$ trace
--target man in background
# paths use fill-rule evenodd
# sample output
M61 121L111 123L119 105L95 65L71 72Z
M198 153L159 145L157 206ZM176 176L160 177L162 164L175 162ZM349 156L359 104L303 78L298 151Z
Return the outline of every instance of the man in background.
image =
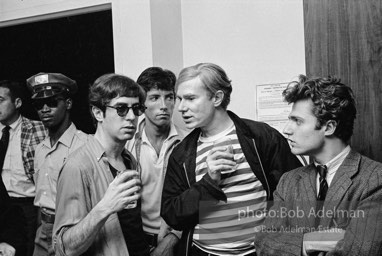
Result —
M312 164L291 171L283 175L274 194L275 202L265 222L265 226L256 238L255 244L259 255L331 255L382 255L382 164L374 161L354 151L349 145L349 141L353 133L354 121L356 117L356 109L354 97L351 88L341 83L339 79L332 77L311 78L301 75L298 81L291 83L283 93L286 101L293 104L288 123L284 129L291 146L292 153L310 156L313 160Z
M41 223L37 231L35 241L34 256L41 256L54 255L54 250L52 244L52 237L53 225L55 217L56 189L56 184L59 172L70 153L87 142L87 135L76 129L70 118L70 114L73 104L71 96L77 91L77 85L75 81L59 73L39 73L27 79L27 84L32 93L32 103L36 110L41 120L48 131L48 135L43 142L38 145L35 152L35 158L34 162L35 170L34 178L36 187L36 194L34 202L35 206L39 207L41 216Z
M32 256L34 248L34 241L37 225L37 209L33 204L35 193L35 185L33 180L34 168L34 161L35 147L46 137L46 130L41 122L28 119L20 114L20 109L22 105L22 88L20 83L6 80L0 82L0 128L1 132L0 155L0 165L1 177L10 198L11 204L20 207L23 211L26 221L25 231L27 236L26 245L26 255Z
M180 72L176 85L176 91L179 102L178 109L181 113L186 127L193 130L173 151L170 157L163 189L161 215L171 227L183 231L178 254L183 255L189 254L194 255L255 255L255 248L253 244L255 233L261 226L265 216L264 212L267 207L267 200L272 200L272 194L280 177L283 173L301 165L298 159L292 154L285 138L276 130L266 124L240 118L227 109L230 99L232 88L231 82L223 69L216 64L208 63L201 63L194 66L185 68ZM232 143L216 147L213 143L227 136ZM244 216L243 212L255 212L250 216Z
M174 92L176 77L171 71L163 69L159 67L150 67L143 71L138 78L137 83L142 86L146 93L145 108L146 106L145 114L140 117L138 121L137 131L133 138L127 142L127 149L136 157L141 167L141 178L142 186L141 193L143 230L145 231L145 236L152 249L152 255L172 255L173 248L179 239L181 234L177 231L170 231L160 215L161 197L168 159L173 149L181 140L183 136L183 132L172 123L172 116L175 104L175 92Z

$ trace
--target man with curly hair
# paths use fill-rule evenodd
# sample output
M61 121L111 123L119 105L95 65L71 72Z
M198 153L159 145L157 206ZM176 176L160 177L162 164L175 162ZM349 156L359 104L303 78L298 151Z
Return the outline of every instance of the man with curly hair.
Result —
M296 169L283 175L274 194L275 203L268 213L265 226L255 240L258 255L382 255L382 171L382 164L374 161L354 151L348 143L352 135L356 113L355 101L351 88L345 85L338 79L332 77L312 78L300 75L299 81L291 83L283 93L286 101L294 104L284 131L287 136L293 154L309 155L314 162L309 165Z

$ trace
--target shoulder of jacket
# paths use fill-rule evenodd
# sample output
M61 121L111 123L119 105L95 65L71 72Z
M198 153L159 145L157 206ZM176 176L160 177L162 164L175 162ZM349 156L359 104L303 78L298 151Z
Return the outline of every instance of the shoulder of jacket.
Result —
M175 146L172 152L171 157L175 158L179 160L185 159L187 150L188 151L193 150L195 149L190 146L194 145L199 135L199 131L196 129L194 129Z
M247 119L241 119L241 122L237 123L235 123L237 132L242 134L247 137L261 143L264 142L273 142L278 143L279 140L284 138L277 130L265 123Z
M280 181L283 180L284 182L287 181L291 181L295 180L297 182L305 175L307 175L306 171L308 168L308 166L302 166L297 168L296 168L292 170L285 172L281 177Z
M46 129L42 122L40 121L29 119L25 117L22 117L22 129L32 130L41 131L46 131Z
M382 175L382 163L369 158L369 157L363 155L359 153L358 153L360 157L360 167L358 167L362 170L366 170L367 169L373 172L377 172L381 177Z
M266 133L272 134L275 133L279 134L279 132L277 130L266 123L253 120L246 119L242 119L242 120L251 131Z

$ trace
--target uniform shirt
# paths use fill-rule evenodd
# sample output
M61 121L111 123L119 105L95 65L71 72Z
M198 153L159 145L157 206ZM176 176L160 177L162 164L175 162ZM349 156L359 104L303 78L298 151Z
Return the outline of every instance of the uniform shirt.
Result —
M21 114L16 121L10 125L11 129L10 130L9 144L4 161L3 170L1 174L5 186L8 192L9 196L14 197L34 197L35 193L35 186L32 181L26 176L22 158L21 141L21 133L22 119ZM3 127L0 128L2 130Z
M35 159L34 163L35 169L34 179L36 183L36 194L34 204L39 207L47 209L49 213L54 213L57 190L56 189L56 185L59 173L68 156L75 150L88 141L88 135L76 129L76 126L72 123L55 144L51 147L50 136L46 137L44 141L37 146L35 153Z

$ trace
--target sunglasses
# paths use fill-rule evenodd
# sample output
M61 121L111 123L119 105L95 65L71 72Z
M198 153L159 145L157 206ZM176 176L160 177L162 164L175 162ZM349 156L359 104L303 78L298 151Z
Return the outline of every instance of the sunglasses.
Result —
M65 99L61 98L54 97L52 98L43 99L33 100L32 104L36 110L40 110L43 109L44 105L46 105L50 108L57 108L59 100L60 101Z
M131 109L132 109L135 116L141 116L144 112L146 108L144 105L140 104L134 104L134 105L130 107L126 104L120 104L122 105L114 106L106 105L106 107L116 109L117 113L120 117L125 117Z

